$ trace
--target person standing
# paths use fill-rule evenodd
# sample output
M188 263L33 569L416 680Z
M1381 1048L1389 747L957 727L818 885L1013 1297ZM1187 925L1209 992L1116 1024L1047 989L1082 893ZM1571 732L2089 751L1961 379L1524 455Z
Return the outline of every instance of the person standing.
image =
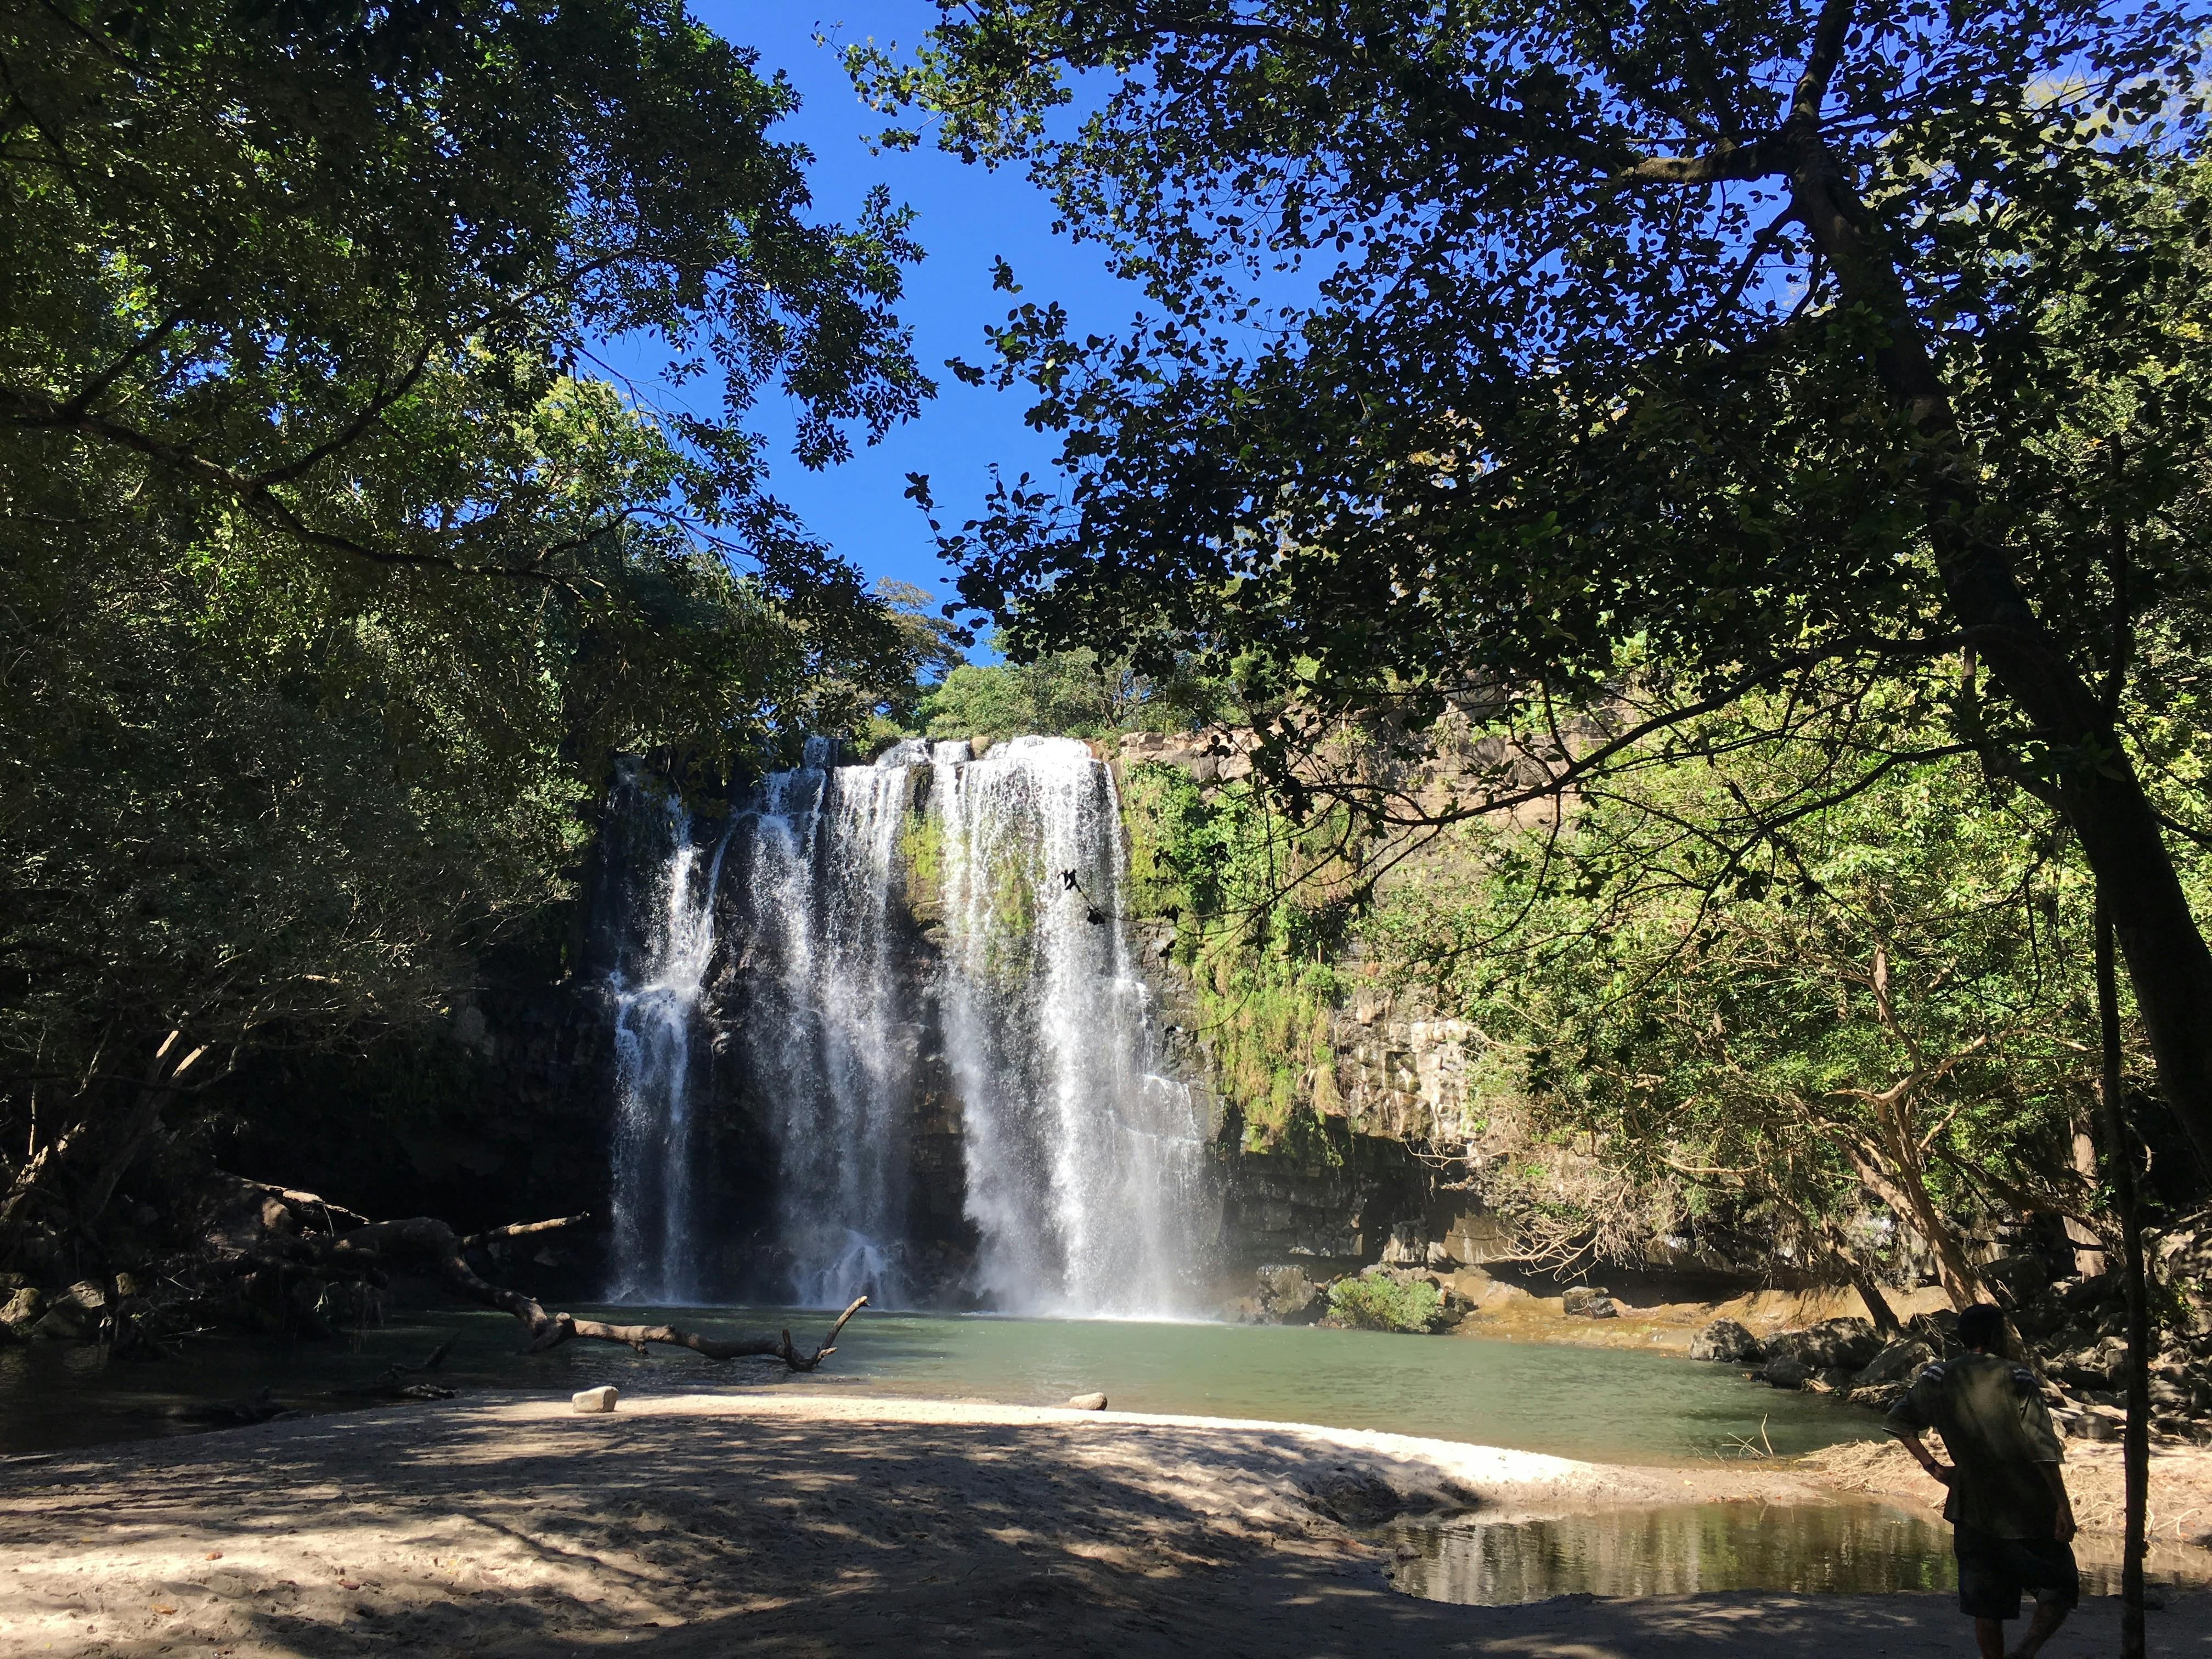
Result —
M1888 1415L1886 1424L1929 1474L1949 1488L1943 1515L1954 1528L1961 1611L1973 1619L1982 1659L2032 1659L2079 1601L2078 1572L2070 1544L2077 1528L2061 1469L2064 1455L2033 1373L2004 1357L2004 1315L1995 1304L1979 1304L1961 1310L1957 1334L1967 1353L1926 1366ZM2023 1589L2034 1595L2035 1613L2019 1646L2006 1655L2003 1624L2019 1615ZM1931 1429L1940 1433L1953 1462L1940 1464L1920 1437Z

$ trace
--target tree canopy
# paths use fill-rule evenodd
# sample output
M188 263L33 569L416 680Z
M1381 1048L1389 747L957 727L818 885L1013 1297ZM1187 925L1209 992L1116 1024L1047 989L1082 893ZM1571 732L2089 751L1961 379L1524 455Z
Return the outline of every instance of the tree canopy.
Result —
M1838 705L1946 655L1971 663L1954 698L1954 736L2060 811L2106 889L2170 1102L2212 1158L2212 964L2164 841L2172 815L2146 795L2144 732L2118 719L2141 618L2191 632L2201 605L2205 459L2202 20L2194 7L1838 0L1789 5L1438 6L1419 0L1106 0L1072 6L950 5L914 58L856 51L855 75L883 106L925 112L943 145L979 161L1024 165L1151 298L1151 310L1117 337L1072 337L1058 307L1018 304L978 375L1033 388L1033 421L1064 433L1060 481L1008 480L945 547L966 568L963 593L1041 650L1109 636L1196 647L1288 707L1259 757L1292 801L1327 784L1381 813L1449 817L1571 787L1637 745L1753 692L1787 688L1782 710ZM1365 776L1320 777L1299 759L1347 717L1424 728L1454 708L1510 736L1486 790L1414 810Z
M374 6L307 0L95 5L51 0L0 20L0 1064L10 1149L30 1148L4 1204L106 1198L118 1169L169 1094L210 1079L244 1042L319 1043L436 1012L473 976L476 955L566 892L615 752L698 751L716 765L805 726L849 726L910 692L915 662L932 650L775 498L748 410L768 391L798 410L797 459L822 466L911 413L932 390L891 308L915 246L880 191L844 227L813 212L801 149L771 135L794 94L674 5L644 0ZM599 366L606 341L667 354L684 406L660 406Z

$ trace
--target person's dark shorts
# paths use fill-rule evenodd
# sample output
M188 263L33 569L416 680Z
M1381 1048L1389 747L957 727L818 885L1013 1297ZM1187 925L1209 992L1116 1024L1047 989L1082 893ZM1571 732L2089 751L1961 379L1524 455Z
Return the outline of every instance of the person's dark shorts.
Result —
M2019 1616L2022 1590L2032 1593L2038 1602L2070 1612L2080 1600L2078 1571L2071 1546L2050 1539L2010 1539L1966 1527L1954 1527L1954 1548L1958 1562L1960 1607L1967 1616L2005 1620Z

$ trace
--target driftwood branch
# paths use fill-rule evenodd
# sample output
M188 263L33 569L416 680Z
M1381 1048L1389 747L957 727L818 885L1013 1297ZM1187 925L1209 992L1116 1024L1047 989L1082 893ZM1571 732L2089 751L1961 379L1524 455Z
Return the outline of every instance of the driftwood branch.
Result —
M462 1249L474 1249L574 1226L590 1219L590 1213L586 1212L573 1216L532 1223L514 1224L470 1235L460 1241Z
M368 1223L337 1234L301 1241L316 1261L337 1268L358 1270L398 1261L430 1270L450 1289L473 1303L508 1313L524 1327L528 1337L526 1352L541 1352L574 1339L622 1343L643 1355L654 1344L682 1347L718 1362L746 1357L773 1358L793 1371L811 1371L833 1351L836 1336L868 1298L860 1297L843 1310L822 1343L810 1355L796 1347L787 1329L773 1338L763 1334L720 1340L667 1325L616 1325L563 1312L549 1313L534 1297L483 1279L465 1260L470 1246L570 1226L585 1218L574 1217L497 1229L461 1238L444 1222L430 1217Z

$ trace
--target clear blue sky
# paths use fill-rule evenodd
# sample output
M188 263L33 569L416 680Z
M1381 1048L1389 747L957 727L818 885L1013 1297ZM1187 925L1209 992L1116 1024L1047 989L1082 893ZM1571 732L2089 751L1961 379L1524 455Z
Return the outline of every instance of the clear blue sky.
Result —
M984 362L983 328L1003 319L1012 300L990 285L994 256L1006 257L1024 288L1019 300L1065 303L1079 329L1118 328L1138 307L1136 290L1108 276L1094 247L1079 247L1050 234L1051 203L1018 173L968 167L933 149L871 155L863 137L884 123L860 104L833 52L813 44L817 28L835 39L910 47L936 14L924 0L805 0L799 6L692 0L696 16L736 43L757 50L761 73L785 72L805 101L779 133L811 150L815 209L825 219L849 221L868 186L879 181L918 213L915 234L928 256L910 271L900 313L914 330L919 359L941 389L920 416L844 465L813 474L784 455L773 477L775 493L796 509L812 532L873 576L892 576L951 598L921 514L903 495L909 471L930 474L942 520L957 526L979 505L994 461L1011 473L1045 471L1056 444L1023 425L1024 397L962 386L941 368L947 356ZM789 413L774 399L761 405L756 427L781 440L790 430Z

